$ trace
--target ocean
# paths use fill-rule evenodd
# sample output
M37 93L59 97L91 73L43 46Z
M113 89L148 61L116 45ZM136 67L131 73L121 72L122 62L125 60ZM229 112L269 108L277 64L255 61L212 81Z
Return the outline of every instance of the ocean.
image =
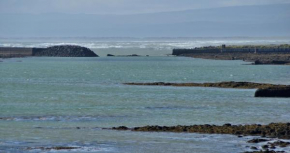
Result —
M117 131L102 129L117 126L133 127L151 125L178 125L211 124L222 125L226 123L237 124L267 124L273 122L290 122L290 100L286 98L254 98L255 89L230 89L195 87L128 86L122 83L131 82L203 82L242 81L281 84L290 84L290 66L276 65L251 65L247 62L237 61L210 60L168 56L174 48L190 48L210 45L233 44L277 44L290 43L290 38L148 38L37 38L0 38L0 46L21 47L45 47L53 45L68 44L80 45L91 48L101 57L91 58L36 57L0 59L0 152L112 152L116 153L139 152L175 152L230 153L241 152L250 150L249 145L256 146L247 142L252 136L239 137L232 135L181 133ZM106 54L125 55L136 54L150 56L130 57L106 57ZM40 149L61 146L77 147L77 149L66 150ZM290 151L289 146L280 150Z

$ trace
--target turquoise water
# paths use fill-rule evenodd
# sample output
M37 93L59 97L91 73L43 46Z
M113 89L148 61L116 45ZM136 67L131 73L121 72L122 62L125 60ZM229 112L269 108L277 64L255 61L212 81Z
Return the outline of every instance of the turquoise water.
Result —
M170 82L208 82L231 81L244 81L283 84L290 84L290 66L253 65L240 61L221 61L197 59L181 57L111 57L89 58L36 58L2 59L0 63L0 152L27 152L26 147L77 146L83 147L74 152L225 152L241 152L246 150L248 137L239 138L231 135L217 135L174 133L161 133L118 131L105 130L101 128L125 125L129 127L149 125L180 125L203 124L216 124L221 125L226 123L239 124L282 122L290 122L290 100L285 98L254 98L255 90L251 90L190 87L168 87L134 86L123 85L124 82L153 82L157 81ZM30 152L40 152L36 148Z

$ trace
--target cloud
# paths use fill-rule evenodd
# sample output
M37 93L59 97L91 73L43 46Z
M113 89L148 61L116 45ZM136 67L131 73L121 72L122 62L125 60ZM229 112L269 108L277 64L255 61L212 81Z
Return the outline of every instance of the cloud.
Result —
M278 4L276 3L289 3L289 0L177 0L114 0L0 0L0 13L72 13L77 14L81 13L92 14L125 14L144 13L148 13L170 11L176 11L190 9L194 9L209 8L230 6L251 5Z

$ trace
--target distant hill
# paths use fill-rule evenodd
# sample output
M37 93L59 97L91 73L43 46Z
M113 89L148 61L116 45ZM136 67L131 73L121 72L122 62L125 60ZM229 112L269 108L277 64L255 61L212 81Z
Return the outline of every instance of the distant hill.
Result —
M100 15L78 14L5 14L0 14L0 37L17 36L38 36L55 37L59 36L63 37L78 36L109 37L196 37L211 36L215 37L234 36L290 36L290 4L273 5L243 6L208 9L190 10L174 12L167 12L143 14L125 15Z

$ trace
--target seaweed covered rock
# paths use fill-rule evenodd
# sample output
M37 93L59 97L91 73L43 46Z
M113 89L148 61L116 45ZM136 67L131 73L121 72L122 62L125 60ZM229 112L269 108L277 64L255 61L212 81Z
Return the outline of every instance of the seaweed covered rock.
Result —
M94 52L89 49L85 47L78 46L72 45L61 45L59 46L54 46L46 48L35 48L33 51L33 55L36 56L44 56L61 57L98 57L98 55L94 53Z
M255 93L255 97L290 97L290 87L283 87L279 88L271 87L273 88L258 89Z
M205 124L206 125L202 125L180 126L182 125L174 126L149 126L139 127L129 128L124 126L118 127L113 127L112 130L129 130L133 131L154 132L180 132L197 133L218 134L224 134L245 135L258 136L276 138L286 139L290 139L290 123L270 123L272 124L264 125L257 124L249 125L237 125L225 124L221 126Z

